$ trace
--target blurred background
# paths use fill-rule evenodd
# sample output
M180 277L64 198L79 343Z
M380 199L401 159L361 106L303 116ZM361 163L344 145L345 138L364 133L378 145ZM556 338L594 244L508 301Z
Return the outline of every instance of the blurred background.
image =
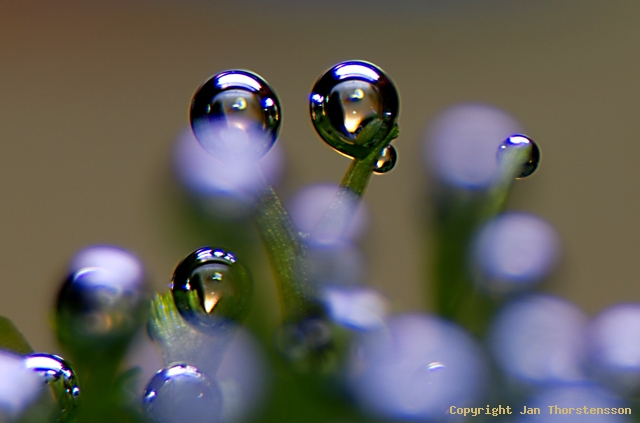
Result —
M640 301L638 247L640 243L639 144L640 77L640 2L583 0L551 1L428 0L307 2L303 0L183 1L0 1L0 268L2 272L0 312L13 320L37 350L57 351L50 327L51 307L69 260L78 249L94 243L115 244L134 251L144 260L156 290L166 289L176 263L193 249L211 241L184 222L183 198L171 174L172 143L188 123L187 113L192 93L210 75L229 68L251 69L265 78L278 93L284 112L279 141L286 154L286 169L278 190L285 199L302 186L316 182L339 182L350 162L326 146L314 132L308 113L308 94L316 78L337 62L350 59L366 60L381 66L396 83L401 97L399 160L393 172L373 178L365 198L370 210L369 230L362 244L369 266L367 282L388 294L397 310L429 310L429 220L432 212L426 201L429 183L421 155L425 128L439 112L459 102L484 102L512 113L541 147L543 159L537 174L516 184L509 208L537 213L557 227L563 239L563 263L545 288L572 300L591 314L618 301ZM255 282L266 286L272 283L261 276Z

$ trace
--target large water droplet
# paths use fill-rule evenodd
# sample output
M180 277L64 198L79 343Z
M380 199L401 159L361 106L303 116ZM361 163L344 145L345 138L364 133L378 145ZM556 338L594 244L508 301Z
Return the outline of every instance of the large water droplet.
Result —
M320 136L332 147L341 153L351 157L362 158L368 154L372 148L390 132L397 120L399 109L399 99L395 86L384 72L373 64L362 61L347 61L338 64L327 71L315 84L310 97L310 110L313 123Z
M374 165L373 171L378 174L382 174L388 172L394 168L397 161L397 153L395 149L392 145L387 145L381 149L380 155Z
M252 72L240 70L229 70L214 75L198 88L192 99L190 114L191 125L198 140L209 153L222 160L230 158L256 160L264 155L276 141L280 123L280 105L276 95L264 79Z
M175 269L172 284L172 291L175 303L181 315L190 323L198 328L205 329L213 329L225 327L229 322L241 322L249 312L253 291L252 280L248 272L237 260L233 253L220 249L216 249L209 247L204 247L196 250L186 257Z
M24 358L25 366L39 374L45 381L50 388L53 397L57 405L57 415L54 421L71 421L76 414L80 392L77 378L69 363L62 358L53 354L41 353L33 353Z
M91 350L96 349L96 341L104 345L128 341L139 327L146 312L145 274L142 266L138 259L128 251L116 247L106 246L94 246L83 250L76 255L71 264L70 274L61 289L58 297L56 312L58 335L63 344L87 348Z
M540 158L540 152L538 147L533 140L523 135L518 134L508 137L499 147L497 156L499 161L504 160L510 152L523 151L526 155L522 164L521 170L518 174L517 179L524 178L535 172L539 164Z
M154 423L173 423L190 422L219 423L223 421L223 411L222 396L219 388L216 383L194 366L183 364L176 364L161 370L151 379L143 395L144 408L146 413Z

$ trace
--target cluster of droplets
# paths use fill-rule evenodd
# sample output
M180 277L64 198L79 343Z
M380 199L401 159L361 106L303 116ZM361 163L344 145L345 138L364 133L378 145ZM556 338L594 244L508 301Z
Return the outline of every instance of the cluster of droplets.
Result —
M465 268L477 294L497 301L498 310L486 330L486 348L463 328L447 320L426 314L391 314L388 301L380 292L364 286L363 259L355 243L365 224L367 213L359 197L341 187L323 185L305 188L288 204L293 224L306 252L304 270L319 294L311 300L322 304L322 311L284 324L277 333L275 343L290 359L297 360L333 347L332 324L348 329L348 346L337 382L363 413L382 419L422 421L460 421L459 416L448 414L450 407L473 407L494 400L544 409L553 402L561 407L626 407L628 399L640 393L640 304L614 305L592 319L568 301L530 292L549 276L557 263L560 249L557 232L544 219L520 212L499 213L479 222L468 242ZM169 303L154 302L168 320L149 324L149 334L159 347L164 367L151 377L141 397L145 416L154 423L190 421L212 423L241 421L259 401L265 373L253 337L240 326L249 313L253 294L252 276L235 254L224 248L200 247L184 258L174 270ZM282 111L276 94L261 77L249 71L231 70L214 75L196 91L191 106L191 132L183 136L178 173L189 189L219 204L222 192L242 193L248 204L259 200L267 186L261 173L278 135ZM121 354L146 319L146 277L139 261L131 253L115 247L99 246L83 250L73 259L55 307L58 338L74 359L85 360L92 354ZM458 201L467 201L469 191L484 200L507 179L528 177L540 162L540 150L513 118L497 109L475 103L452 108L441 115L427 134L426 155L437 184ZM381 69L364 61L347 61L334 66L318 79L309 98L312 122L320 137L335 150L358 161L371 160L371 172L386 173L394 167L398 154L390 143L399 112L399 99L393 83ZM11 421L42 396L43 386L48 386L58 422L74 419L80 391L77 378L68 362L55 355L36 353L24 357L0 355L0 373L19 378L25 388L10 400L0 401L0 417ZM624 416L599 416L598 422L625 422ZM539 416L518 416L521 423L539 421ZM0 378L0 394L10 389L6 377ZM494 367L501 372L497 384L492 379ZM544 422L558 417L546 415Z

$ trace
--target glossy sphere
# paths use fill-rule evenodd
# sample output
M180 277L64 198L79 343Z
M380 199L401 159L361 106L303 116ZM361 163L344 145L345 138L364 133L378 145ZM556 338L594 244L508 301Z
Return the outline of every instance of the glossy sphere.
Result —
M176 306L183 318L198 329L216 329L224 327L231 322L241 322L249 312L253 289L252 280L247 270L238 263L233 253L209 247L204 247L196 250L185 258L175 269L172 284L172 292Z
M310 113L315 128L324 141L341 153L351 157L362 158L369 154L374 146L391 131L397 119L399 110L399 99L395 86L384 72L373 64L362 61L347 61L336 65L325 73L315 84L310 97Z
M517 177L518 179L527 177L534 173L538 166L540 161L540 152L538 147L533 140L523 135L517 135L509 136L499 147L498 152L498 160L499 162L505 158L510 152L523 151L526 153L521 169Z
M459 407L470 407L481 403L487 371L487 367L479 347L471 336L450 323L431 316L416 314L390 316L384 320L384 327L377 330L362 333L357 337L347 369L348 383L357 401L365 412L375 414L382 421L442 421L450 406L454 404Z
M373 171L378 174L382 174L388 172L394 168L396 164L397 160L397 153L395 149L392 145L387 145L382 149L378 158L374 165Z
M142 266L138 259L128 251L113 246L93 246L80 251L73 259L70 268L70 274L61 289L58 297L56 315L58 322L58 336L65 345L73 345L91 350L95 349L96 343L111 344L123 342L131 337L140 326L146 312L145 274Z
M231 158L256 160L263 156L272 146L276 140L280 124L280 105L277 97L271 88L259 75L244 70L230 70L216 74L199 87L193 97L190 112L191 126L198 140L209 153L222 160Z
M50 389L54 399L57 404L57 412L56 421L71 421L77 412L78 403L80 392L77 378L69 363L62 358L53 354L41 353L33 353L24 358L25 366L39 374L46 382Z
M143 401L145 412L153 423L175 423L188 422L219 423L223 422L222 396L216 383L194 366L182 364L176 364L161 370L151 379L143 395Z

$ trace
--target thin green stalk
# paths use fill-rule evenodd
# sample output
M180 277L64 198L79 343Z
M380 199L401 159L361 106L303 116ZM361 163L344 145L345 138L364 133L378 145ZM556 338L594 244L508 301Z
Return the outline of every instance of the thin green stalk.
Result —
M434 288L437 313L460 324L476 335L482 335L500 303L500 299L477 290L471 279L468 266L469 246L477 229L485 222L503 211L515 180L528 153L520 149L515 149L503 157L496 179L489 190L478 193L459 190L445 189L438 198L434 237L435 241L434 252Z
M254 219L264 243L274 274L283 310L283 321L288 322L298 321L312 315L317 312L317 307L313 301L313 293L308 278L308 273L306 267L306 253L305 248L294 228L287 213L272 187L267 186L264 192Z

